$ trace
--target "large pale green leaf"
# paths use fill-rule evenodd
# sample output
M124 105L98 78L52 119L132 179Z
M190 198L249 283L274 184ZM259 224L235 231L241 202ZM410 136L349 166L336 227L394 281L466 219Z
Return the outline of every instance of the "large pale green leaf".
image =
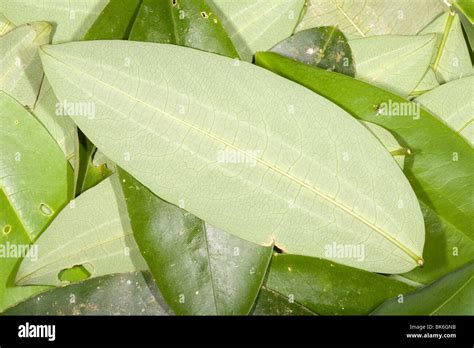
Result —
M297 303L314 312L323 315L359 315L368 314L384 301L392 297L405 294L413 291L414 287L388 277L356 269L316 258L288 255L276 255L272 258L271 265L265 287L285 297L287 301Z
M327 25L336 26L345 33L358 35L364 37L368 36L388 34L393 35L414 35L444 10L447 8L441 0L399 0L395 1L391 0L308 0L307 10L302 20L298 26L297 30L302 30L314 27Z
M16 25L19 25L34 21L45 21L51 23L54 27L53 43L67 42L81 39L87 30L98 16L109 0L75 0L71 1L57 0L0 0L0 13L2 13Z
M422 79L418 84L414 90L410 93L409 97L415 97L423 94L430 90L439 86L440 85L436 77L436 75L434 71L431 66L430 67L426 72Z
M462 30L458 15L450 12L442 15L435 20L419 33L424 34L434 33L438 35L438 39L436 52L433 57L432 68L439 82L443 83L471 75L473 70L471 60L466 42L463 36Z
M36 101L43 76L43 72L38 52L39 46L50 42L51 27L48 23L42 22L34 22L32 23L23 25L10 31L0 38L0 89L12 96L22 104L32 108Z
M194 0L166 1L144 0L141 6L130 35L130 40L173 44L190 47L231 57L238 57L238 54L217 16L206 3L204 0Z
M370 122L362 121L362 124L368 128L373 134L384 146L396 161L403 170L405 157L411 153L410 150L405 148L401 146L393 135L389 131L378 125Z
M39 95L34 107L33 113L37 118L49 132L51 136L55 139L67 159L72 163L74 155L74 142L76 135L76 125L64 111L57 99L49 83L46 78L44 78L41 86Z
M212 227L185 211L160 199L129 175L121 170L121 180L136 241L167 301L177 314L248 314L252 307L261 285L272 253L272 247L264 248L242 240ZM232 57L238 57L235 48L215 16L203 1L159 2L144 0L130 35L129 40L179 44Z
M0 14L0 36L2 36L11 30L15 27L11 21L1 13Z
M185 211L158 198L146 188L121 169L120 176L136 241L167 302L176 313L192 315L215 314L228 315L237 314L244 315L250 312L263 280L272 252L272 248L259 246L229 235L207 224L203 221Z
M118 40L128 38L142 0L110 0L84 36L82 40ZM112 173L105 163L94 163L93 159L97 151L97 147L79 130L77 130L77 141L75 144L75 157L74 161L75 175L75 196L94 186ZM94 112L91 117L95 117L95 107Z
M347 264L373 271L396 273L410 270L420 263L424 239L422 216L415 196L402 172L381 144L358 122L331 102L295 84L248 63L179 46L121 41L91 41L44 47L42 58L47 75L59 99L70 98L77 102L86 100L95 102L98 116L93 121L83 117L72 117L85 134L110 158L162 198L180 206L214 226L247 240L263 245L275 244L289 253L324 257L324 246L335 242L352 245L363 243L367 247L365 260L344 260ZM134 64L123 64L127 59Z
M419 83L428 69L435 49L436 41L436 35L409 36L383 35L366 38L351 40L349 42L354 59L356 74L356 78L393 92L402 96L407 96Z
M372 313L374 315L470 315L474 315L474 262L462 268L449 274L430 285L412 294L408 295L403 299L397 298L388 301L383 304Z
M6 311L4 315L53 315L57 316L84 315L168 315L172 313L162 299L159 292L148 273L133 272L122 274L109 275L92 279L51 290L28 300Z
M93 278L107 274L147 269L146 265L135 243L129 221L126 208L118 179L114 176L105 180L93 188L83 193L62 210L38 240L35 244L41 252L36 262L26 258L21 265L16 278L18 284L64 285L59 278L59 272L82 264Z
M217 14L242 59L246 61L251 61L255 52L269 49L279 42L291 35L300 17L305 1L303 0L242 0L238 1L230 0L206 0Z
M465 264L471 260L474 218L474 153L471 146L460 136L435 116L400 97L371 85L344 75L330 72L298 63L273 53L260 53L256 55L258 64L297 82L330 99L357 118L379 124L391 132L403 147L411 150L412 154L405 159L405 173L420 200L442 218L441 223L427 222L426 227L436 226L436 230L427 232L431 252L424 254L426 267L417 271L413 279L422 282L431 277L449 272L454 263ZM406 108L397 116L391 117L384 115L384 109L395 111L395 106ZM451 246L459 248L455 256ZM431 264L439 265L435 273L433 268Z
M339 72L347 75L354 76L354 67L351 49L344 35L336 27L320 27L299 32L279 43L271 49L271 51L304 63L333 71Z
M427 109L439 117L454 130L462 136L474 146L474 76L471 76L450 82L420 96L415 100Z
M10 96L0 92L0 246L2 253L0 260L0 312L6 308L44 289L40 287L29 287L23 288L15 287L14 282L17 267L22 255L16 255L12 253L32 243L67 201L71 193L71 169L58 146L38 121ZM34 249L30 255L31 259L36 258Z

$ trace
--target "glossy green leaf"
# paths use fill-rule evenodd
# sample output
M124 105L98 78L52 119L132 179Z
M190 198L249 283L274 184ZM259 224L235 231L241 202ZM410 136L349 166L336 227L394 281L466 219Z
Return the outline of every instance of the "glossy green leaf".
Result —
M247 61L251 61L255 52L267 50L291 35L299 19L304 6L305 0L242 0L238 1L230 0L207 0L208 3L215 12L222 23L226 31L243 60Z
M259 294L252 314L258 316L270 315L275 316L306 316L317 315L307 308L293 301L287 297L264 286L263 285Z
M344 33L352 34L364 37L368 36L389 34L392 35L414 35L443 11L447 9L443 2L438 0L425 0L421 1L407 0L365 0L362 2L359 0L308 0L307 10L302 20L298 26L297 30L303 30L314 27L321 26L336 26Z
M99 183L103 180L111 175L116 172L115 166L112 162L105 158L98 160L97 157L97 153L101 154L96 147L92 153L91 151L91 157L88 164L85 174L84 180L80 189L80 192L83 192L93 187Z
M259 246L228 235L185 211L158 198L145 187L121 169L120 176L136 241L167 302L177 314L216 314L227 315L238 314L243 315L248 314L252 307L261 285L272 253L272 248Z
M34 21L45 21L53 24L53 43L57 43L73 41L81 39L85 33L110 0L76 0L72 1L56 0L2 0L0 11L16 25L20 25Z
M411 150L412 155L407 157L405 163L405 173L420 200L433 210L447 223L464 236L463 240L473 240L474 210L474 194L474 153L471 146L460 136L453 131L435 116L402 98L376 87L346 76L307 66L272 53L258 53L257 64L295 81L336 103L357 118L378 124L391 132L403 147ZM428 264L438 264L438 272L446 272L452 267L452 251L447 248L446 241L460 240L458 234L451 228L427 232L427 238L433 238L442 232L442 236L428 242L432 248L447 253L443 255L431 253L424 254L426 267L419 270L414 280L424 281L423 274L425 269L432 275L433 269ZM458 262L463 263L469 262L471 243L466 250L464 245L457 245L460 249ZM390 111L394 114L398 105L400 116L388 116ZM405 107L405 111L400 113L401 107Z
M98 40L121 39L127 39L129 35L134 20L141 3L141 0L110 0L107 5L93 24L88 30L86 34L83 38L83 40Z
M354 69L351 49L344 35L336 27L320 27L299 32L281 42L271 49L271 51L307 64L352 76L354 76Z
M105 163L94 163L94 157L98 150L96 146L78 129L75 153L75 161L74 165L75 171L75 191L74 195L75 197L99 183L113 173Z
M382 127L370 122L362 121L362 124L368 128L371 132L384 146L396 161L399 166L403 169L405 157L411 153L409 149L402 147L391 133Z
M2 36L13 29L15 27L11 21L5 16L1 13L0 14L0 36Z
M452 1L453 8L461 12L468 18L471 23L474 23L474 4L472 1L468 0L456 0Z
M115 176L105 180L93 188L83 193L64 208L35 243L40 252L38 259L34 261L25 259L21 265L16 278L18 284L65 285L59 278L59 273L63 270L81 265L86 268L92 277L98 277L106 274L128 272L147 269L146 265L136 245L130 225L124 200L118 180Z
M26 301L8 310L4 315L53 315L57 316L96 315L168 315L172 313L162 299L159 292L148 273L133 272L122 274L109 275L54 289Z
M87 100L96 103L97 118L72 117L83 131L108 157L165 200L178 205L207 222L229 233L261 245L275 244L289 253L324 256L324 246L337 239L340 244L356 244L364 240L367 258L364 262L345 260L349 264L372 271L398 273L410 270L419 264L424 242L424 231L421 213L415 196L402 172L380 143L358 122L331 102L295 84L248 63L179 46L121 41L91 41L44 47L42 58L47 76L60 100L68 98L76 102ZM133 64L123 65L127 57Z
M435 49L436 41L436 35L408 36L384 35L364 38L349 41L353 56L356 72L356 78L385 89L402 96L406 96L412 92L421 80L428 69Z
M403 277L424 284L428 284L453 271L465 265L474 259L474 242L472 236L464 232L447 221L426 204L420 201L420 206L422 210L425 222L426 238L425 246L423 255L426 262L422 268L415 269L410 272L402 275Z
M34 22L14 29L10 31L0 38L0 65L1 69L0 80L0 89L12 96L21 103L26 106L32 108L36 101L43 76L43 72L41 63L38 52L39 46L50 42L51 27L48 23L42 22Z
M359 315L368 314L384 301L392 297L408 293L414 290L414 287L391 278L320 259L298 256L277 254L273 257L265 287L283 295L287 300L300 304L316 313L323 315ZM361 257L364 253L362 248Z
M424 94L416 99L421 105L439 117L449 126L474 146L474 76L468 77L452 81Z
M55 142L37 120L10 96L0 92L0 250L0 312L6 308L44 289L43 287L29 287L23 288L15 287L14 280L19 261L25 254L20 251L33 242L68 200L71 194L72 171L69 165ZM36 253L33 249L30 258L35 259Z
M223 27L219 19L204 0L181 0L177 1L169 0L164 1L144 0L142 4L130 35L130 39L136 41L167 43L190 47L231 57L238 57L238 54Z
M438 35L438 39L436 52L433 57L432 64L433 69L439 82L443 83L471 75L473 70L468 48L464 39L461 26L458 15L449 12L444 14L436 19L419 33L424 34L434 33Z
M387 301L374 311L372 315L470 315L474 315L474 262L462 268L449 274L430 285L416 292L409 295L402 299L398 298Z
M467 35L471 50L474 50L474 3L470 0L455 0L453 3L453 8L459 16L462 23L464 29Z

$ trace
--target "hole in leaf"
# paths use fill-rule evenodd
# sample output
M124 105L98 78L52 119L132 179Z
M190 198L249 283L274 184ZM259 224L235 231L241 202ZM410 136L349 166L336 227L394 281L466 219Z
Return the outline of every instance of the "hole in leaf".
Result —
M46 204L45 203L41 203L39 207L40 210L43 215L50 216L53 214L53 210Z
M11 232L12 226L8 224L4 226L2 230L3 234L7 235L8 234Z
M273 248L275 253L279 254L283 254L284 252L285 251L276 245L275 244Z
M172 0L172 6L176 6L177 4L177 0Z
M77 265L68 269L64 269L60 271L58 275L58 279L62 282L75 282L83 280L90 278L91 274L87 268L83 265Z
M202 13L201 11L201 16L205 19L209 18L208 17L207 13L203 11Z

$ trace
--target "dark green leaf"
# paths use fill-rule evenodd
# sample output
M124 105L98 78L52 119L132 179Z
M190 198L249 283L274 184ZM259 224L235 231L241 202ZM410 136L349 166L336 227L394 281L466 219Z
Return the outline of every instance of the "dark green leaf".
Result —
M77 196L88 189L94 186L112 174L112 171L103 163L97 164L93 162L94 155L97 151L96 147L78 128L77 145L78 149L76 149L77 156L74 157L75 177L75 196Z
M420 201L420 205L424 217L426 234L426 238L423 255L426 262L424 266L413 270L403 275L404 277L424 284L428 284L444 275L461 267L471 260L474 260L474 243L470 237L444 219L442 216L436 214L434 210L424 203Z
M351 49L343 33L335 27L318 27L299 32L281 42L271 49L271 51L306 64L328 70L337 72L351 76L355 75Z
M137 243L166 301L177 314L249 314L263 280L272 251L270 247L262 247L229 235L206 224L201 220L185 211L158 198L145 187L120 168L120 175L132 226Z
M4 315L126 315L167 315L172 314L161 297L149 274L137 272L132 273L109 275L88 280L65 287L56 288L24 302L6 311Z
M474 23L474 3L470 0L454 0L453 5L453 6L455 10L464 14L469 21L472 26Z
M144 0L138 14L130 36L130 40L150 42L167 43L190 47L231 57L238 57L238 54L217 17L211 10L204 0L163 0L159 1L153 0Z
M464 29L467 35L471 50L474 50L474 2L471 0L455 0L453 4L453 9L457 12L459 16Z
M474 262L462 268L449 274L430 285L422 289L403 298L398 298L392 299L384 303L371 314L376 315L474 315L474 282L472 281L474 277Z
M99 40L122 39L128 39L129 34L141 2L141 0L110 0L107 5L85 35L83 40Z
M443 229L443 237L433 238L436 234L428 230L427 243L431 250L438 250L438 254L430 251L425 254L425 264L438 264L436 273L430 266L408 274L410 279L420 282L434 281L439 276L452 270L452 250L446 249L446 241L460 239L462 243L455 245L458 249L456 265L464 265L472 259L474 230L471 228L474 224L474 151L467 141L436 117L418 106L398 96L366 83L341 74L337 74L296 62L276 54L263 52L257 54L257 64L303 85L334 102L357 118L377 124L391 131L401 145L411 151L412 155L406 157L404 171L417 195L419 200L459 232L452 236L450 228ZM401 111L403 107L408 111L398 116L386 116L391 109L394 114L397 106ZM459 239L459 234L464 234L463 238ZM447 254L439 254L442 250ZM427 223L428 228L432 225Z
M281 315L279 316L288 315L295 315L306 316L317 315L307 308L293 301L287 297L275 291L264 286L263 285L259 294L253 311L253 315L261 316L266 315Z
M323 315L361 315L369 313L386 299L413 291L415 287L388 277L342 265L321 259L301 256L276 254L272 259L267 281L265 287L282 295L286 298L305 307L314 312Z

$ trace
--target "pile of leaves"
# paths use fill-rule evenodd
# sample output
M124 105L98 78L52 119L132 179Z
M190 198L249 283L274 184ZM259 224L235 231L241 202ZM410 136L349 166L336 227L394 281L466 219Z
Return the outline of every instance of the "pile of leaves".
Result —
M399 0L80 0L0 0L0 311L5 314L282 315L447 315L474 314L474 190L473 3L468 0Z

